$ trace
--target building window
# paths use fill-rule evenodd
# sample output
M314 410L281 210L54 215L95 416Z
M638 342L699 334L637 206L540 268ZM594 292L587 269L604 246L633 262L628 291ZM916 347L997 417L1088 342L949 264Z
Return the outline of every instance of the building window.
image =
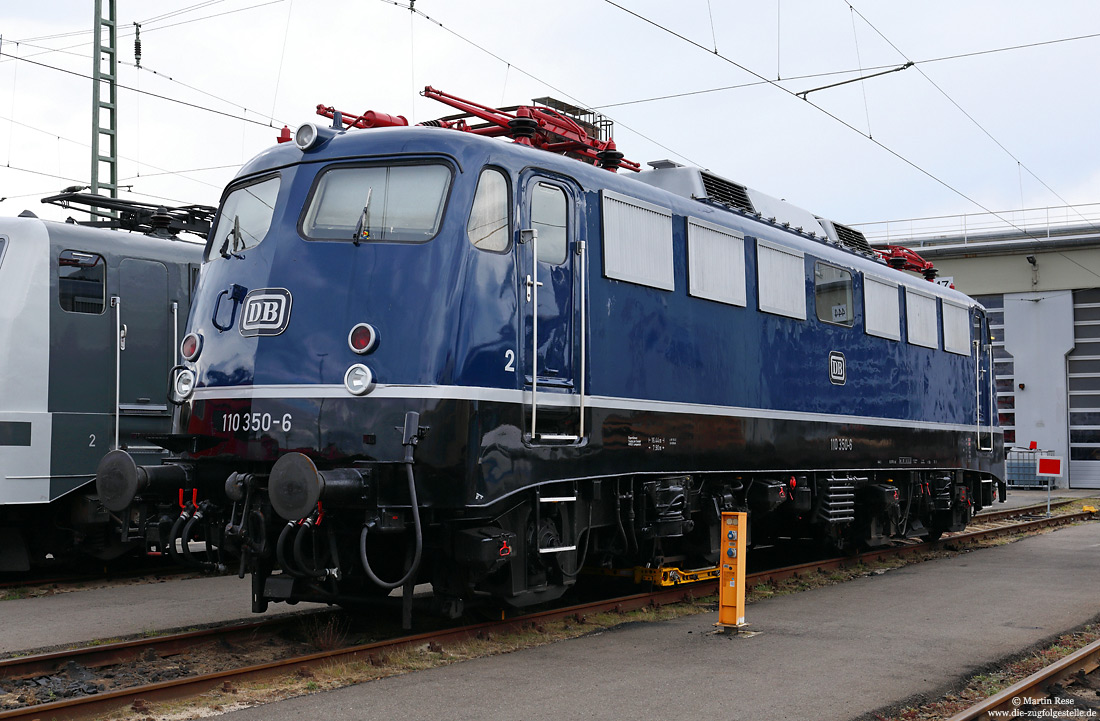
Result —
M736 231L688 218L688 260L689 292L692 296L743 307L747 302L744 236Z
M467 228L468 239L478 249L495 252L502 252L508 250L510 243L509 204L508 182L503 173L491 168L483 170L479 179Z
M1004 432L1004 440L1006 447L1016 443L1015 424L1015 400L1014 361L1012 355L1006 351L1004 341L1004 295L983 295L974 297L985 309L991 337L999 424Z
M761 311L806 320L806 286L804 256L802 252L762 240L757 240L758 306Z
M670 291L675 290L673 246L672 214L670 210L605 190L602 195L604 273L606 277Z
M847 270L821 262L816 262L814 268L815 306L818 319L825 322L851 327L854 322L853 285L851 272Z
M61 253L58 260L58 297L61 308L66 312L93 314L102 314L105 308L106 264L103 257L97 254L73 250L66 250Z

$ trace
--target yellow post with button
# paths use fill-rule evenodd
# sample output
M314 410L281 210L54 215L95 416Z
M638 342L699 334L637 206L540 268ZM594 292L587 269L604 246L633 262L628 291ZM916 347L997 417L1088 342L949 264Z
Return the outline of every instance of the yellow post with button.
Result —
M734 632L745 627L745 586L746 564L745 555L747 539L747 512L722 512L722 549L719 573L719 620L716 625L728 632Z

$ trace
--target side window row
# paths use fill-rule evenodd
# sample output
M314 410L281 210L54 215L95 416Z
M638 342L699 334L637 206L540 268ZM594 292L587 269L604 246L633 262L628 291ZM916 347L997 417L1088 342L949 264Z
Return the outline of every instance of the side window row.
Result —
M603 266L605 277L674 292L672 214L669 210L604 189L601 193ZM747 306L745 236L738 231L691 217L687 218L688 292L691 296L742 307ZM807 319L805 253L781 244L757 238L756 243L758 310L802 320ZM468 239L478 249L501 253L509 248L509 190L507 178L498 170L486 167L480 175L467 228ZM853 271L826 262L814 261L813 270L815 316L820 322L852 328L856 322ZM532 198L532 225L539 229L539 260L554 263L563 260L566 198L559 187L539 183ZM863 274L865 333L900 342L902 317L898 282ZM910 344L939 349L940 302L936 295L905 286L906 308L906 337ZM962 355L970 355L969 308L946 299L942 300L943 350Z
M104 312L106 304L106 263L102 255L76 250L65 250L58 257L58 298L61 308L67 312L90 314L100 314Z
M804 320L807 316L804 288L805 260L803 253L768 241L757 240L759 310ZM817 319L826 323L849 327L854 326L855 310L853 274L850 270L821 261L815 261L813 267L814 304ZM863 274L865 333L900 342L902 317L898 282ZM940 347L940 300L936 295L905 286L905 321L907 342L911 344L936 349ZM970 356L969 310L967 306L944 299L942 303L943 347L947 352ZM689 232L689 255L693 253Z

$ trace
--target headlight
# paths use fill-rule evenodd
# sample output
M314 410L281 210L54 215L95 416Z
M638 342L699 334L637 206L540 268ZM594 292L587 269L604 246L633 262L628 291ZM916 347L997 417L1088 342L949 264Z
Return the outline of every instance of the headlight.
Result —
M298 128L295 134L295 144L303 151L307 150L315 144L319 138L319 134L316 126L312 123L305 123Z
M173 382L173 388L177 402L182 402L191 396L195 387L195 373L189 369L182 369L176 375Z
M348 368L345 374L344 381L345 386L349 393L357 396L366 394L372 390L374 386L373 377L371 370L362 364L355 364Z

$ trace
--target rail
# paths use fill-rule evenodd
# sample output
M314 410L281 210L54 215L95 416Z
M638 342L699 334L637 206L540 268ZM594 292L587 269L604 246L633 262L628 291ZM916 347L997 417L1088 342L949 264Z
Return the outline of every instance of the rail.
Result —
M1047 239L1076 232L1100 234L1100 203L1086 204L924 217L850 224L854 228L860 230L872 245L879 245L899 243L909 247L917 248L952 243L969 244L1030 236L1040 239Z
M973 721L977 719L988 719L1001 712L1008 716L1025 704L1047 704L1055 684L1062 684L1077 674L1090 674L1100 667L1100 641L1096 641L1072 654L1024 679L1018 683L950 718L949 721ZM1067 705L1057 707L1066 711L1072 711L1072 706Z

